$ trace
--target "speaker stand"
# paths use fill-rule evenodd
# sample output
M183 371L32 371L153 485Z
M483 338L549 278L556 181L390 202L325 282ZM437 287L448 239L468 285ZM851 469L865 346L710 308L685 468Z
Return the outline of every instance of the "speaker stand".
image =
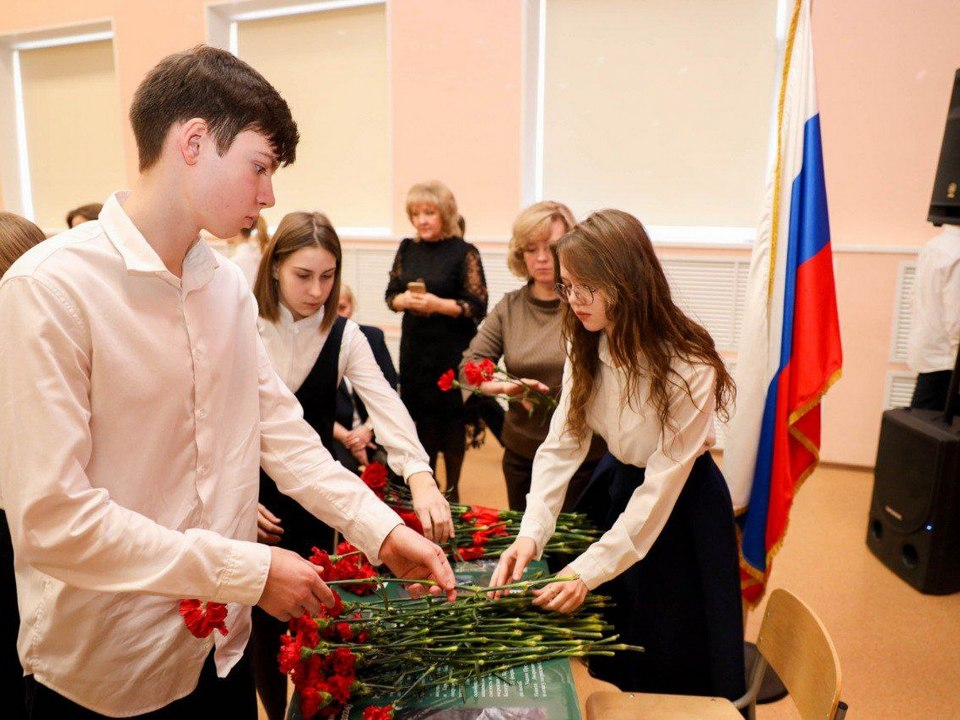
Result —
M757 704L767 704L775 702L787 696L788 692L773 668L767 666L756 700ZM746 680L749 686L752 669L757 659L759 652L756 645L750 642L745 642L744 647Z

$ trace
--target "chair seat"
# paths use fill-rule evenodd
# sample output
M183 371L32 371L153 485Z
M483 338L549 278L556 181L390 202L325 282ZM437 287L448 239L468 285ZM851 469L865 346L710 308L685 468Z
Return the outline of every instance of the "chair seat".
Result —
M743 720L743 716L730 701L724 698L598 691L591 694L587 701L587 720Z

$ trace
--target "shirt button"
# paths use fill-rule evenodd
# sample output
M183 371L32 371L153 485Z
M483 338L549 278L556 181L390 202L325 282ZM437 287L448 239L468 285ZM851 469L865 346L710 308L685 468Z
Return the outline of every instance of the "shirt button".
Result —
M206 417L207 413L205 409L201 407L198 411L198 417L202 419Z

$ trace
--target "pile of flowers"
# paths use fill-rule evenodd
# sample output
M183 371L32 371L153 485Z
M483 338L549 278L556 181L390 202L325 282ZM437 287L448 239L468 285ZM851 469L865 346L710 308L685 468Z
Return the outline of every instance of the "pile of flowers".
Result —
M449 391L453 389L463 389L477 395L487 395L478 388L485 382L495 380L519 386L520 395L502 395L496 396L508 402L518 402L525 406L531 418L537 407L542 407L547 414L557 406L557 398L553 395L532 387L519 378L498 365L488 357L479 362L469 361L463 365L463 373L467 383L461 383L457 378L456 372L452 369L447 370L438 380L437 385L443 391Z
M457 560L495 559L513 543L518 533L523 512L504 510L477 505L450 504L455 534L444 547L449 558ZM390 482L386 466L374 461L365 468L361 478L377 495L395 510L409 527L423 534L422 525L415 515L409 488L400 481ZM599 532L582 513L559 513L554 534L547 543L544 550L545 555L575 555L581 553L599 537Z
M379 590L379 600L345 604L338 595L334 608L325 608L318 617L303 616L290 622L290 634L283 637L279 660L281 670L291 675L304 719L337 716L345 706L361 699L374 702L389 700L391 704L366 707L364 720L381 720L392 717L395 709L405 701L440 685L460 685L487 674L499 674L527 663L565 657L607 655L626 650L643 651L637 647L617 643L611 626L604 623L597 611L608 604L607 598L590 594L580 612L570 615L543 612L533 606L530 590L558 579L534 579L500 587L511 592L497 601L487 600L488 587L459 586L460 597L451 603L428 596L416 599L390 599L384 588L390 583L407 583L411 580L374 578L364 581Z

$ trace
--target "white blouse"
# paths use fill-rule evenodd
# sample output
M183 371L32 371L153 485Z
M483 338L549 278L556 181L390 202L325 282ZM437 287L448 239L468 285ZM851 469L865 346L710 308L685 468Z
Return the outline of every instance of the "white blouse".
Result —
M588 432L580 443L566 428L572 378L569 358L565 364L561 398L552 419L548 435L535 457L532 473L532 484L519 533L535 541L539 558L547 541L552 536L570 478L586 457L593 432L605 438L610 453L624 463L646 468L644 483L635 490L624 511L609 530L569 565L591 590L620 574L645 556L665 525L680 494L695 460L714 445L714 395L715 373L712 367L675 362L673 367L689 384L692 401L682 384L669 390L669 414L676 426L663 429L649 400L649 383L641 381L638 403L623 404L627 374L612 363L605 335L599 345L600 370L594 395L586 414Z
M374 357L368 341L356 323L348 319L342 336L338 364L337 385L346 377L365 405L378 442L387 450L388 463L393 471L407 479L416 472L431 472L428 456L419 441L413 421L398 395L389 385ZM317 360L330 331L320 329L325 309L296 322L289 310L281 304L279 319L276 323L260 318L258 324L260 334L274 368L291 392L296 393L309 374Z

